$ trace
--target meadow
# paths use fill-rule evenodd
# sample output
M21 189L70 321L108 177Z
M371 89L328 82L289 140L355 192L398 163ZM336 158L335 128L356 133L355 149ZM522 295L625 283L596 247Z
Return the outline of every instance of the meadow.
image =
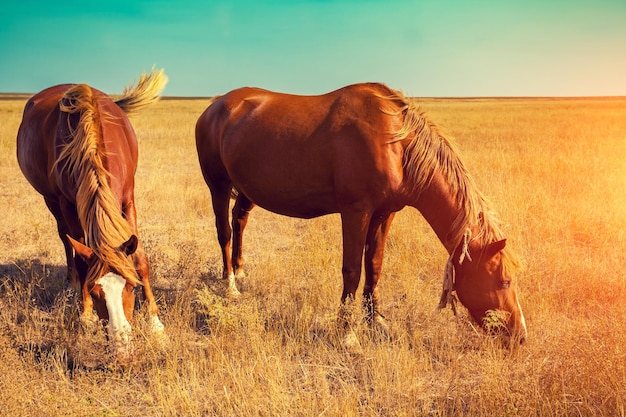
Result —
M517 277L517 289L530 331L526 345L509 351L475 327L464 310L455 318L449 309L435 312L447 253L418 211L407 207L397 215L391 229L381 281L382 310L390 326L390 338L383 338L357 322L360 350L344 350L335 324L341 291L341 238L338 215L307 220L282 217L257 208L252 212L246 234L247 277L238 282L242 297L226 299L208 187L203 182L195 152L194 125L210 99L165 99L132 118L140 144L140 160L135 182L140 234L150 258L152 280L169 340L165 345L150 334L146 311L139 302L133 321L136 359L127 367L118 366L107 352L104 332L86 335L78 326L78 299L65 285L65 259L54 221L41 198L22 176L15 159L15 138L26 97L4 97L0 102L0 400L1 416L454 416L626 416L626 166L626 98L544 99L420 99L430 118L455 137L467 167L504 222L508 243L525 264Z

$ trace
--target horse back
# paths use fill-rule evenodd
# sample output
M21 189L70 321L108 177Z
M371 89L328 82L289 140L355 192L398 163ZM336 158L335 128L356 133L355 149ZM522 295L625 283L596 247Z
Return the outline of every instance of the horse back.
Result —
M66 84L48 88L36 94L27 101L24 109L22 121L19 128L17 138L17 157L20 168L27 179L36 190L45 196L50 196L54 193L55 185L50 182L50 171L55 162L54 139L57 135L60 116L59 102L65 93L72 85Z
M62 167L56 164L57 159L64 146L73 139L72 130L76 128L81 114L70 114L60 110L65 95L75 84L62 84L45 89L33 96L26 104L17 137L17 157L19 166L27 179L36 190L45 197L55 199L62 194L72 202L75 196L75 187L70 179L71 173L63 172ZM106 94L90 87L86 87L91 89L98 113L97 123L100 130L101 145L104 150L106 168L111 172L110 180L112 189L117 190L120 195L132 189L137 161L137 144L134 132L126 115Z
M234 90L217 99L199 119L196 132L199 157L205 178L213 176L230 179L236 188L257 204L271 211L296 217L310 217L340 211L347 204L378 205L391 194L390 187L397 187L402 175L402 154L396 149L402 145L389 144L391 131L398 116L381 110L385 97L391 95L391 90L380 84L358 84L317 96L298 96L251 88Z

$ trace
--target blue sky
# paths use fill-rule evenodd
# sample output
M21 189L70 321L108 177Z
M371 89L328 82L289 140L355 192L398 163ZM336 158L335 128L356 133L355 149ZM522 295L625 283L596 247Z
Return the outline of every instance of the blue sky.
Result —
M160 0L58 1L4 0L0 6L0 92L35 92L54 84L83 81L109 93L116 93L154 65L164 68L170 79L165 95L210 96L246 85L302 94L318 94L359 81L380 81L414 96L551 96L626 95L626 0L462 0L340 0L176 1Z

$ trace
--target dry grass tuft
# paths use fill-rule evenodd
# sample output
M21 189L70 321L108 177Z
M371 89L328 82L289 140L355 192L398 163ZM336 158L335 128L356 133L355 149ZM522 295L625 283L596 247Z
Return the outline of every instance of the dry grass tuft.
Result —
M259 209L252 212L246 238L247 277L238 283L243 293L239 299L225 299L208 189L203 182L196 157L193 128L209 100L163 100L132 119L141 144L136 191L140 232L151 261L151 273L169 338L167 342L151 335L146 310L139 307L133 320L135 359L127 368L115 364L109 356L103 329L87 330L78 325L78 297L66 289L64 257L53 219L42 200L21 175L15 159L15 137L25 99L0 101L0 194L2 198L0 272L0 415L188 416L215 415L424 415L437 416L626 415L626 314L625 235L626 211L626 100L435 100L422 103L432 118L455 135L469 169L505 221L510 244L523 256L525 267L518 284L529 328L529 343L518 349L503 349L496 340L476 330L464 313L457 319L448 311L434 314L446 253L420 214L407 208L396 217L389 240L381 285L383 311L391 326L387 334L371 330L356 319L353 326L361 347L357 350L344 350L335 325L341 288L340 270L341 242L339 218L335 215L308 221L277 216Z

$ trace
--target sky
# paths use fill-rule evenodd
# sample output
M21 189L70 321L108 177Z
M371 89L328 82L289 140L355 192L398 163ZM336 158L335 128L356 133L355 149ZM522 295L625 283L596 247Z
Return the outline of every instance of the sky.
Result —
M114 95L153 67L164 68L170 80L163 94L170 96L214 96L244 85L299 94L320 94L355 82L378 81L416 97L542 96L626 96L626 0L260 0L252 1L204 0L74 0L70 1L4 0L0 6L0 92L33 93L59 83L86 83Z

